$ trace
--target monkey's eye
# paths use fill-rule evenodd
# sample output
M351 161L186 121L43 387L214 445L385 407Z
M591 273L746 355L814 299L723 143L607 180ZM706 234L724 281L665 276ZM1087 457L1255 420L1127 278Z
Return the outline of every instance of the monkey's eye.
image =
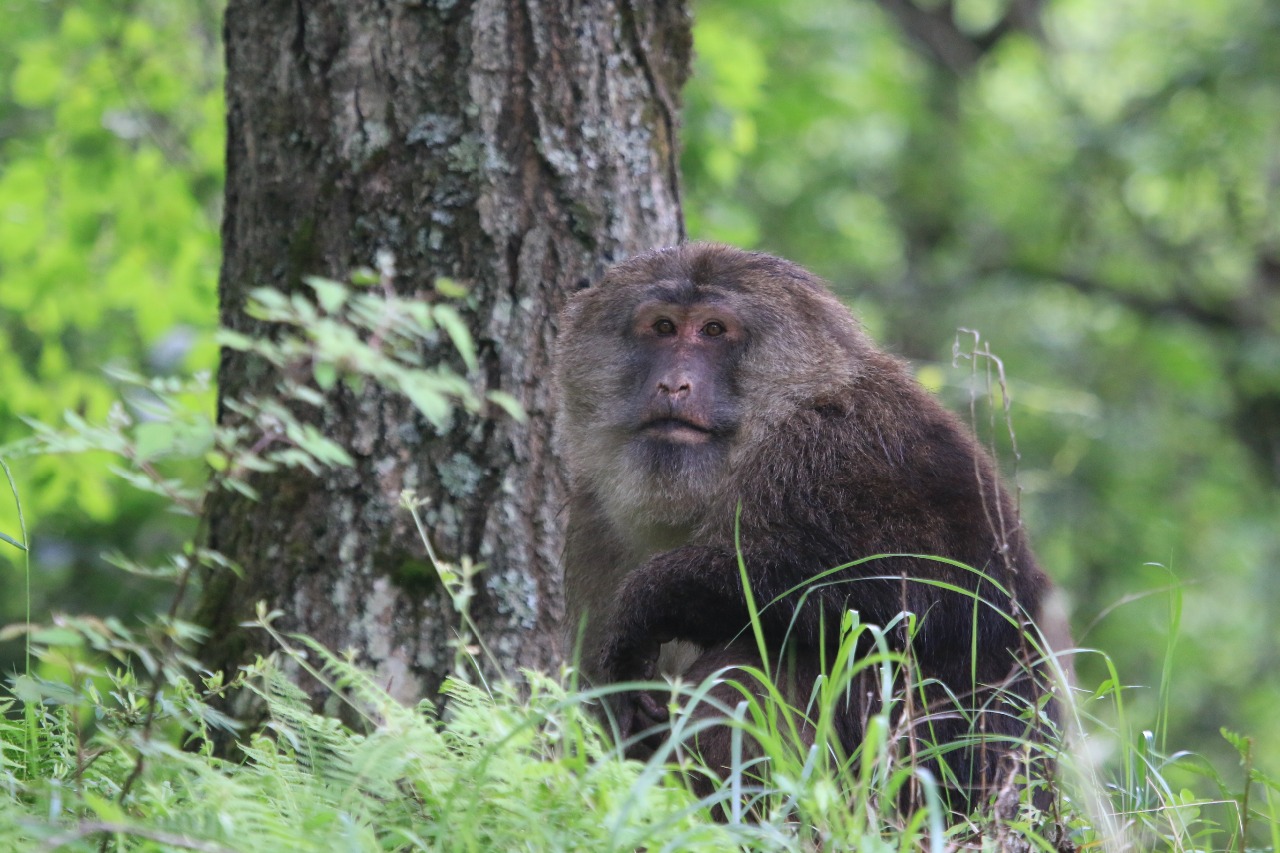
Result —
M710 321L702 327L702 333L707 336L714 337L724 334L727 330L724 324L718 321Z
M664 318L656 321L652 327L657 334L665 336L675 334L677 330L675 324L669 319Z

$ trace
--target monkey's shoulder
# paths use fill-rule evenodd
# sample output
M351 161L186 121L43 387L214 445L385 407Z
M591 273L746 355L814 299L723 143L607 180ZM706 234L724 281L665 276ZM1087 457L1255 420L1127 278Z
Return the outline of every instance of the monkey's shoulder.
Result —
M736 466L739 491L748 502L754 495L770 503L785 506L828 504L832 512L869 501L910 513L942 511L967 502L980 502L983 490L994 487L993 465L957 418L929 397L915 395L888 400L847 393L817 397L774 424L762 440L752 442L755 452Z

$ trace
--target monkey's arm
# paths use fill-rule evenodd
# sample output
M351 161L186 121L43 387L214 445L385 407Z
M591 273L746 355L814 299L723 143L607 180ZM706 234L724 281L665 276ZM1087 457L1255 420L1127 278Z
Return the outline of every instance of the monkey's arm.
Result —
M749 629L749 615L737 553L720 547L692 545L658 555L630 575L619 589L615 618L602 649L600 667L610 681L653 678L660 645L673 639L686 640L708 649L727 644ZM901 610L892 582L845 572L839 578L851 583L832 583L834 576L805 589L803 580L827 568L840 567L842 559L794 563L767 546L743 551L742 558L770 651L780 651L784 637L812 648L833 637L845 608L859 609L866 617L880 621ZM875 574L892 571L887 565ZM774 542L769 545L786 548L784 543Z
M791 453L765 454L739 474L743 478L740 520L741 558L771 651L779 651L784 637L812 648L833 641L844 610L857 609L864 620L883 625L904 609L927 617L925 645L933 638L965 636L970 623L972 599L937 584L974 589L976 576L948 564L902 556L908 554L937 555L982 568L991 559L990 538L971 532L986 527L979 490L973 478L973 458L945 419L909 442L885 443L878 425L810 411L797 416L775 439ZM730 519L720 539L659 554L628 576L618 590L616 616L602 649L601 666L611 681L650 677L659 644L672 639L688 640L707 648L728 642L748 628L749 617ZM938 654L954 654L963 644L939 643ZM879 555L890 555L849 566L852 561Z
M616 614L609 636L602 646L600 667L612 681L653 677L659 646L672 639L685 639L704 646L729 638L746 625L747 610L736 565L731 565L725 552L712 546L686 546L656 556L629 575L618 590Z

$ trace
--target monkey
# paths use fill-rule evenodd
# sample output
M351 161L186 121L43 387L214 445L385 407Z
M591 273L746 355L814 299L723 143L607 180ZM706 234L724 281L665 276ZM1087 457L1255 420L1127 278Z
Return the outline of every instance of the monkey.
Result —
M994 696L1013 696L1032 708L1050 688L1044 646L1028 642L1026 629L1037 618L1051 619L1052 584L1038 564L993 460L966 426L916 382L907 363L879 349L820 279L788 260L718 244L690 243L637 255L610 268L599 282L571 295L561 316L555 358L556 425L570 482L564 567L567 631L579 644L579 672L592 686L678 675L696 681L731 666L760 667L739 560L758 609L759 626L788 695L803 705L847 611L856 609L862 622L886 627L906 611L918 619L909 649L926 697L943 709L928 721L932 736L947 741L1041 737L1057 723L1057 698L1048 698L1038 714L992 709ZM668 713L651 693L636 691L610 697L618 732L633 758L649 754ZM945 756L960 807L1005 785L1000 763L972 744ZM851 694L833 725L846 751L858 746L871 699ZM729 768L728 735L713 726L697 745L708 767L721 774ZM1064 625L1054 625L1051 645L1063 649L1069 641ZM977 719L953 712L957 702L980 712ZM908 642L900 630L890 635L900 652ZM732 706L732 690L717 694Z

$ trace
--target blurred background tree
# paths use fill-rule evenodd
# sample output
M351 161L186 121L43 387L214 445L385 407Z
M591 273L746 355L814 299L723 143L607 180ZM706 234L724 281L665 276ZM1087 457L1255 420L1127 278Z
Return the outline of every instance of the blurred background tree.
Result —
M1126 682L1152 686L1132 696L1135 718L1158 730L1161 672L1174 628L1168 745L1221 755L1220 725L1251 733L1263 768L1279 772L1280 638L1271 614L1280 612L1280 27L1280 7L1264 0L702 0L696 4L697 67L685 94L685 205L690 235L783 253L827 276L880 340L915 363L923 379L964 411L969 371L951 365L958 328L977 329L1005 363L1012 393L1024 514L1044 563L1071 595L1079 641L1113 655ZM114 364L154 374L212 368L223 125L217 0L70 3L0 0L6 24L0 75L0 444L27 434L19 415L56 423L64 409L101 419L116 394L102 367ZM95 460L45 458L14 462L34 533L35 609L143 610L157 604L98 560L103 548L118 547L138 558L190 532L144 496L121 490ZM21 617L17 566L0 566L0 623ZM1096 658L1083 658L1081 681L1092 688L1104 677ZM0 504L0 532L16 531L15 510Z

